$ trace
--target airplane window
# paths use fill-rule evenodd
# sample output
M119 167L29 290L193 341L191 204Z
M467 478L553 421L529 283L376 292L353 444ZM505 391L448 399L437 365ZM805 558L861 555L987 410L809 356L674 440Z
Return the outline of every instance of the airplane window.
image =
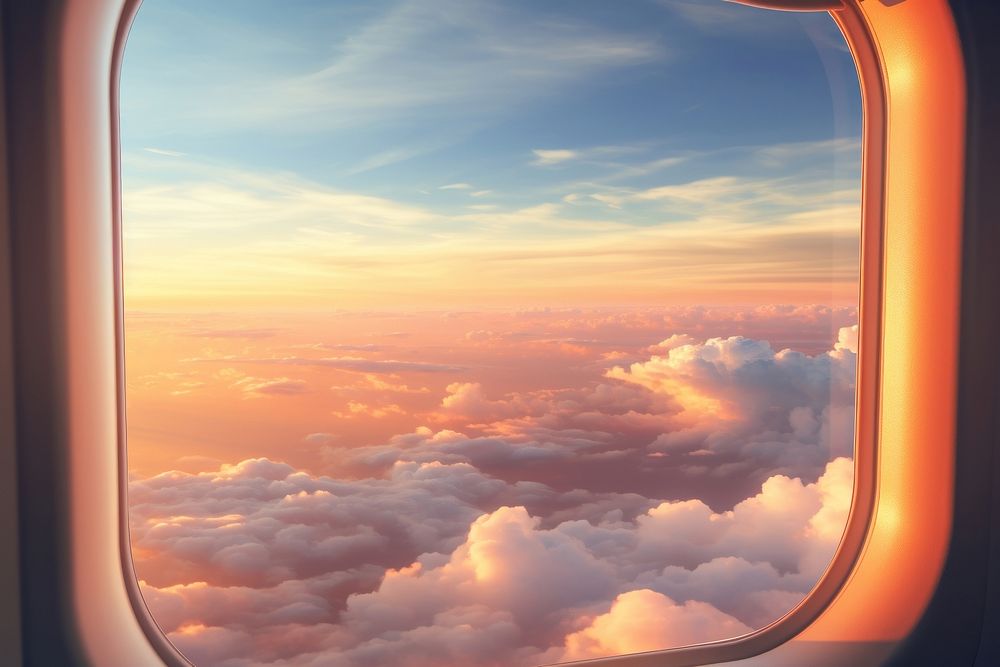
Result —
M854 62L833 20L826 14L783 13L696 0L433 0L249 1L145 0L129 36L120 83L130 540L143 598L164 634L198 667L305 666L522 667L656 650L741 636L777 620L807 596L831 560L847 520L852 490L859 275L861 102Z

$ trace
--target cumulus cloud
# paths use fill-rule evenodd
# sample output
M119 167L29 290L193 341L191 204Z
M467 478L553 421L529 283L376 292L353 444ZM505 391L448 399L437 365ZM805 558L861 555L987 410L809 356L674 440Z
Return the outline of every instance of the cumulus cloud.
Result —
M832 457L853 455L853 418L857 353L857 325L841 328L834 349L812 356L789 349L776 351L765 341L741 337L711 338L702 343L692 342L690 337L673 336L660 344L658 353L650 359L611 369L607 377L638 385L675 399L683 408L677 419L678 428L660 434L650 448L665 453L696 453L713 456L722 464L713 468L713 474L725 474L727 470L761 481L779 471L814 478Z
M511 484L489 477L469 464L396 463L391 478L345 481L313 476L269 460L251 460L196 475L173 473L133 482L133 534L143 593L161 627L198 664L230 667L256 665L360 667L393 664L415 667L528 665L668 647L739 635L773 620L793 606L813 585L834 550L849 507L852 461L838 458L814 484L777 475L729 512L715 513L698 500L636 503L636 499L577 491L571 498L536 483Z
M559 641L560 629L575 618L579 610L605 599L617 589L615 573L611 565L597 558L572 536L557 530L539 530L539 519L529 516L524 507L505 507L477 518L471 525L466 540L442 564L430 559L399 571L388 573L376 592L350 597L344 617L345 625L363 627L366 633L383 634L389 630L431 625L437 614L453 607L483 607L507 612L518 624L522 640L530 643Z
M679 646L734 637L750 632L751 628L704 602L690 601L680 604L662 594L646 589L641 589L619 595L608 612L599 616L586 628L566 637L565 660L576 660L656 650L669 646Z
M695 324L664 338L665 312L627 315L636 335L628 362L609 361L598 351L577 363L590 382L567 387L503 392L488 380L441 382L433 390L408 386L396 375L359 369L352 387L380 395L344 401L343 415L371 419L401 411L402 400L418 394L431 406L425 425L364 447L321 430L305 437L324 452L323 476L263 457L196 474L173 472L130 482L131 528L136 565L147 602L169 637L200 666L371 667L390 664L406 667L516 667L662 648L738 635L767 624L793 608L821 576L840 539L849 509L853 480L851 450L857 327L842 327L834 343L812 353L776 348L762 338L701 336ZM544 321L551 336L510 336L490 330L478 337L516 345L569 340L598 341L607 327L629 328L568 312L523 315L525 324ZM716 314L731 327L757 331L770 318L813 318L817 333L847 314L815 309L773 308L769 311ZM260 394L289 378L257 379L219 370L226 381ZM674 322L695 321L702 315L673 310ZM580 319L592 322L592 332L581 336Z
M739 503L731 510L720 513L712 512L703 502L696 500L662 503L637 520L642 552L667 556L672 563L692 568L720 557L737 556L747 561L768 563L780 573L798 572L803 562L821 560L811 558L814 549L819 549L828 557L839 540L844 524L853 480L851 459L839 458L828 464L823 475L814 484L804 484L800 479L777 475L767 480L758 494ZM812 571L807 574L815 578L820 572Z
M443 408L455 411L468 416L481 416L485 413L489 414L493 412L492 407L493 403L489 402L484 396L481 383L452 383L446 387L447 394L441 404Z
M831 458L853 456L854 387L857 329L843 326L834 345L813 355L787 348L777 351L765 340L737 336L700 339L689 333L675 334L648 348L649 354L624 366L602 366L598 356L593 373L605 376L578 387L496 393L484 382L457 381L447 385L438 409L424 415L425 425L376 445L324 450L329 469L357 476L384 474L396 461L466 463L507 481L528 480L544 483L563 491L579 488L619 492L636 491L650 497L678 499L696 495L714 509L731 507L776 474L815 481Z
M329 571L349 571L369 563L394 568L405 564L421 553L450 549L481 511L475 506L507 487L501 482L487 479L469 466L399 464L386 479L349 482L311 476L263 458L223 467L218 472L193 475L173 472L134 482L130 488L134 542L146 555L151 583L204 581L220 585L268 585ZM467 502L455 503L456 495Z

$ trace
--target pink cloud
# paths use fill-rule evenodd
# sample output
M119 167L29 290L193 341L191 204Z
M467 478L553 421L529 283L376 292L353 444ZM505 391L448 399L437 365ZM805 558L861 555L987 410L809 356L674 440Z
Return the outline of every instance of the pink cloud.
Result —
M308 385L305 381L283 377L266 379L246 377L234 384L249 396L293 396L308 392Z
M776 473L814 480L831 457L853 455L853 414L856 328L844 328L832 349L810 356L788 349L776 351L765 341L737 337L713 338L700 342L690 336L672 337L653 356L605 371L607 376L581 387L493 394L483 382L454 382L447 386L438 409L426 415L428 424L374 446L326 448L329 469L356 476L383 474L395 461L467 463L503 480L532 480L566 490L576 487L618 492L637 491L651 497L679 498L697 493L713 507L730 506Z
M579 660L655 650L668 646L679 646L735 637L749 632L753 629L705 602L691 601L679 604L662 594L644 588L618 595L608 612L597 617L584 629L566 636L566 649L561 657L565 660Z
M404 410L397 404L370 405L359 401L351 401L347 403L348 412L336 411L332 414L340 418L352 418L360 416L365 416L378 419L395 414L406 414Z
M493 376L442 379L430 389L406 384L395 372L426 372L432 368L337 363L320 366L357 372L355 385L371 393L352 396L341 412L364 425L407 410L405 400L423 400L427 424L363 447L323 423L306 440L324 452L322 475L260 457L199 474L173 472L131 481L130 490L133 549L146 600L169 637L202 667L270 666L323 667L510 667L652 649L732 636L771 622L796 604L821 575L840 538L850 504L856 328L841 328L836 343L810 353L775 347L748 334L792 321L806 322L815 337L851 312L818 308L774 308L740 312L676 309L601 316L570 310L524 314L515 320L527 328L544 323L549 336L477 334L475 340L531 350L570 341L586 352L574 368L587 382L531 388L517 378L505 385ZM237 373L224 379L257 394L278 393L289 378L251 379ZM602 359L632 326L626 361ZM467 360L448 360L437 369L468 376ZM742 331L740 336L714 337L707 333L716 324ZM669 320L679 333L663 338ZM276 358L277 365L310 365Z
M719 515L697 500L653 503L628 518L613 499L581 490L559 510L559 494L536 484L512 485L486 476L468 464L397 463L390 483L385 480L338 481L309 475L267 460L252 460L208 474L162 476L132 483L140 501L134 523L138 571L163 575L164 558L190 562L190 568L160 576L176 583L143 583L143 592L160 625L198 664L372 667L386 663L422 667L521 665L659 648L742 634L786 612L814 583L836 545L849 506L852 462L839 458L814 484L776 475L758 493ZM548 514L533 515L518 499Z

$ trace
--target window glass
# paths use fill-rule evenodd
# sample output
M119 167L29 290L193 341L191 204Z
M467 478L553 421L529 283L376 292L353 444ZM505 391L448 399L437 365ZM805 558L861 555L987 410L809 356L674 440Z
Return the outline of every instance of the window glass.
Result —
M805 597L828 565L845 525L852 487L857 325L861 106L854 64L836 25L827 14L788 14L695 0L379 0L352 1L145 0L129 37L121 83L126 379L131 548L143 596L158 626L198 667L287 666L517 667L639 652L739 636L775 621Z

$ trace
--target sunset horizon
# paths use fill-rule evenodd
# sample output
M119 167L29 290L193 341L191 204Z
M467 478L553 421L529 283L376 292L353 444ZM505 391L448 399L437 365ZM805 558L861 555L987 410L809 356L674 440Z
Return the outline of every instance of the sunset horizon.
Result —
M122 70L122 216L125 378L131 553L144 601L163 632L197 667L523 667L655 650L745 635L775 621L802 601L825 571L845 527L852 495L859 289L861 106L853 60L829 16L774 14L725 3L641 0L617 11L596 0L297 2L288 12L269 2L148 1L136 16Z

